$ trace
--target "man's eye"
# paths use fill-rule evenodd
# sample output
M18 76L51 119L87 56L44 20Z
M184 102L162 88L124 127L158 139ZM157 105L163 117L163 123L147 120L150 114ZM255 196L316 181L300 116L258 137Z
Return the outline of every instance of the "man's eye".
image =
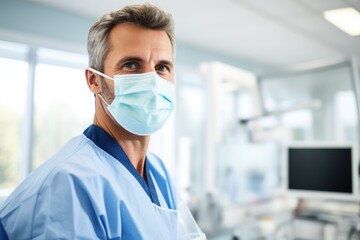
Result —
M160 65L156 67L156 71L164 72L168 70L166 66L162 65Z
M129 69L133 70L131 69L136 69L137 65L135 62L127 62L129 63L125 63L124 66L125 68Z

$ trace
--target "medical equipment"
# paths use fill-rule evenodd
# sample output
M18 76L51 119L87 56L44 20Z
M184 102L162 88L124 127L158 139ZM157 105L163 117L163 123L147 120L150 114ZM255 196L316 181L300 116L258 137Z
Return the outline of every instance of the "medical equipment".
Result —
M287 194L302 197L329 198L334 199L352 199L358 196L358 159L355 147L351 144L342 144L330 143L326 144L316 143L308 143L298 144L288 144L284 147L283 170L283 186Z

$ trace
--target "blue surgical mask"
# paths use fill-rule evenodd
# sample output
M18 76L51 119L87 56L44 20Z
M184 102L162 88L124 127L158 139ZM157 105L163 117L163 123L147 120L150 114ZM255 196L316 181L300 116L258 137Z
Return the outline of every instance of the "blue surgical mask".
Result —
M99 96L107 106L108 111L118 124L131 133L142 136L149 135L157 131L164 125L174 109L175 94L174 91L174 84L158 76L157 72L152 72L141 74L124 74L116 75L112 78L92 68L87 69L106 78L114 81L114 93L115 97L111 104L108 104L100 94Z

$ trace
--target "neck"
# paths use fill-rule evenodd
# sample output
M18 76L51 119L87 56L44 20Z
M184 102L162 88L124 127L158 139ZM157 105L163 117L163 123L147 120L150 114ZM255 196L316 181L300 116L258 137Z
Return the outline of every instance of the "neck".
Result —
M132 164L141 176L145 179L145 172L144 168L147 149L149 144L150 136L139 136L131 133L126 130L113 120L106 111L101 100L97 95L96 100L96 110L94 118L94 124L100 127L113 137L122 148L126 154Z

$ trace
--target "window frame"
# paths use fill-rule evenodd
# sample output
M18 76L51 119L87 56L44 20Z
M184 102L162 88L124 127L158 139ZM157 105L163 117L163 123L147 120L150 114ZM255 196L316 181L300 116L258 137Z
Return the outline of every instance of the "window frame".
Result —
M34 133L35 129L34 122L35 106L34 97L36 73L36 68L38 64L43 63L57 66L78 68L87 67L77 59L73 60L73 59L68 60L62 59L58 60L50 57L39 57L39 53L48 50L55 52L62 52L75 55L77 54L81 57L87 58L87 55L80 51L74 51L72 48L68 49L60 47L49 46L38 46L35 44L28 44L12 40L0 39L0 43L10 44L10 48L0 46L0 57L8 59L25 61L28 65L28 71L24 111L21 123L19 170L19 183L32 171L33 161ZM7 189L0 189L0 198L10 194L11 191ZM19 46L19 51L15 50Z

